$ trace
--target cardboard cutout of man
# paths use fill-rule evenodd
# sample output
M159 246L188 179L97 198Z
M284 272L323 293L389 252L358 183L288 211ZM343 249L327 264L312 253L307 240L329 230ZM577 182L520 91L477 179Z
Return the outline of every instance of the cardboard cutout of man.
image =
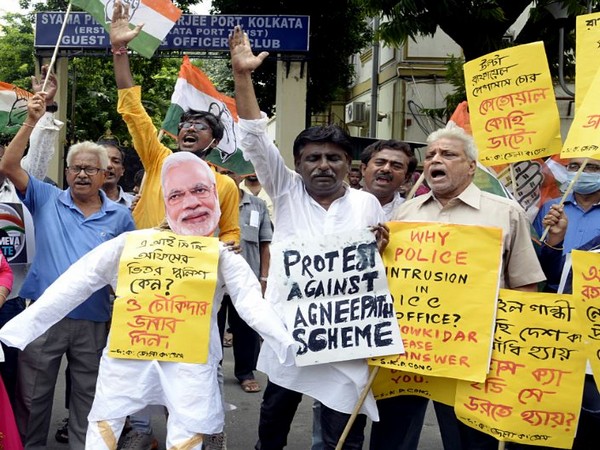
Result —
M217 275L217 286L214 294L210 323L207 363L168 362L157 360L121 359L108 356L112 334L120 331L114 326L102 356L95 398L89 418L86 449L114 449L127 416L151 405L163 405L169 410L166 448L201 449L203 434L212 434L222 431L224 420L223 406L217 379L217 368L222 355L216 320L217 313L224 289L228 292L240 316L251 326L256 329L276 352L282 364L290 364L297 346L267 302L262 299L261 288L254 274L240 255L226 249L220 242ZM99 286L110 284L116 290L120 263L129 236L134 234L163 233L166 239L174 235L166 228L162 230L142 230L126 233L101 245L83 257L45 291L36 304L7 324L0 332L0 340L9 345L23 348L82 301ZM189 236L212 236L221 216L216 191L214 174L205 162L188 152L171 154L165 161L161 175L168 226L175 234Z

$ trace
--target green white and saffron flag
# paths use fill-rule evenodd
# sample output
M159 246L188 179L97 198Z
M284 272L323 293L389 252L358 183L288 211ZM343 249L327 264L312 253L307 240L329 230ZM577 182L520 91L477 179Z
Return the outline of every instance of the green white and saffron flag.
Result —
M123 4L129 5L129 22L131 27L143 23L144 27L138 36L130 42L129 46L143 56L150 58L183 13L169 0L121 0ZM114 0L72 0L72 4L83 9L93 16L108 32L108 26L112 19Z
M162 129L173 138L177 138L179 125L183 113L189 109L200 111L209 111L221 120L224 126L224 135L218 145L218 151L213 151L207 156L207 160L218 166L226 168L242 175L253 173L254 169L250 163L245 161L238 148L237 135L238 137L237 124L238 118L236 105L234 99L219 92L204 72L192 64L187 54L183 60L171 100L171 104L162 125Z
M0 82L0 133L11 134L15 134L23 123L27 116L27 103L32 94L9 83Z

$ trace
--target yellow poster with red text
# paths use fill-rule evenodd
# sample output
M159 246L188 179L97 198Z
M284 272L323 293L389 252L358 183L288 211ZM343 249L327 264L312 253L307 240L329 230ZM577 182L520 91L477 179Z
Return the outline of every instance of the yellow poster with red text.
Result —
M506 290L500 290L497 317L490 371L484 383L457 382L455 412L459 420L502 441L509 441L555 448L571 448L577 426L583 390L585 359L580 325L571 295L563 294L534 293Z
M111 330L109 356L119 358L194 363L206 363L208 355L212 305L216 287L219 250L217 238L178 235L171 232L151 229L129 234L121 257Z
M593 80L598 70L598 62L600 59L600 29L600 12L589 14L576 16L576 42L575 91L575 111L577 111L586 95Z
M467 62L464 66L466 88L473 134L479 150L479 161L487 166L535 159L559 153L562 143L560 132L560 120L552 81L542 41L499 50Z
M478 381L483 381L488 370L493 323L501 262L502 230L498 228L440 223L410 222L389 222L390 241L384 253L384 262L390 290L394 300L394 305L404 344L405 353L400 355L372 358L370 364L421 374Z

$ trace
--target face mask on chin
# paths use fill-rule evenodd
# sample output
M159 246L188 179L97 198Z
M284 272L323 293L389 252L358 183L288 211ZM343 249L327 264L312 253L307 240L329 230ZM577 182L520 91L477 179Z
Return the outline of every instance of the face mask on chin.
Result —
M600 173L592 173L582 172L580 176L576 182L573 187L573 192L580 194L585 195L600 191ZM562 184L561 189L564 192L575 177L577 172L567 172L567 180Z
M214 137L204 149L193 152L193 154L204 160L213 148L211 147L212 145L215 141Z

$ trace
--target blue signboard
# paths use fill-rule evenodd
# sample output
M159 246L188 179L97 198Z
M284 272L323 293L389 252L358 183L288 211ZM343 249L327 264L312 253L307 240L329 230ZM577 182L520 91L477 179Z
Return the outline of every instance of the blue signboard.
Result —
M274 15L258 16L236 15L182 15L161 45L158 50L217 51L228 51L228 35L235 25L241 25L249 37L253 50L258 51L283 52L306 52L309 48L309 16L284 16ZM94 49L105 49L110 47L110 41L107 33L90 14L82 12L70 13L60 45L61 48ZM64 18L64 12L36 12L35 48L55 48Z

